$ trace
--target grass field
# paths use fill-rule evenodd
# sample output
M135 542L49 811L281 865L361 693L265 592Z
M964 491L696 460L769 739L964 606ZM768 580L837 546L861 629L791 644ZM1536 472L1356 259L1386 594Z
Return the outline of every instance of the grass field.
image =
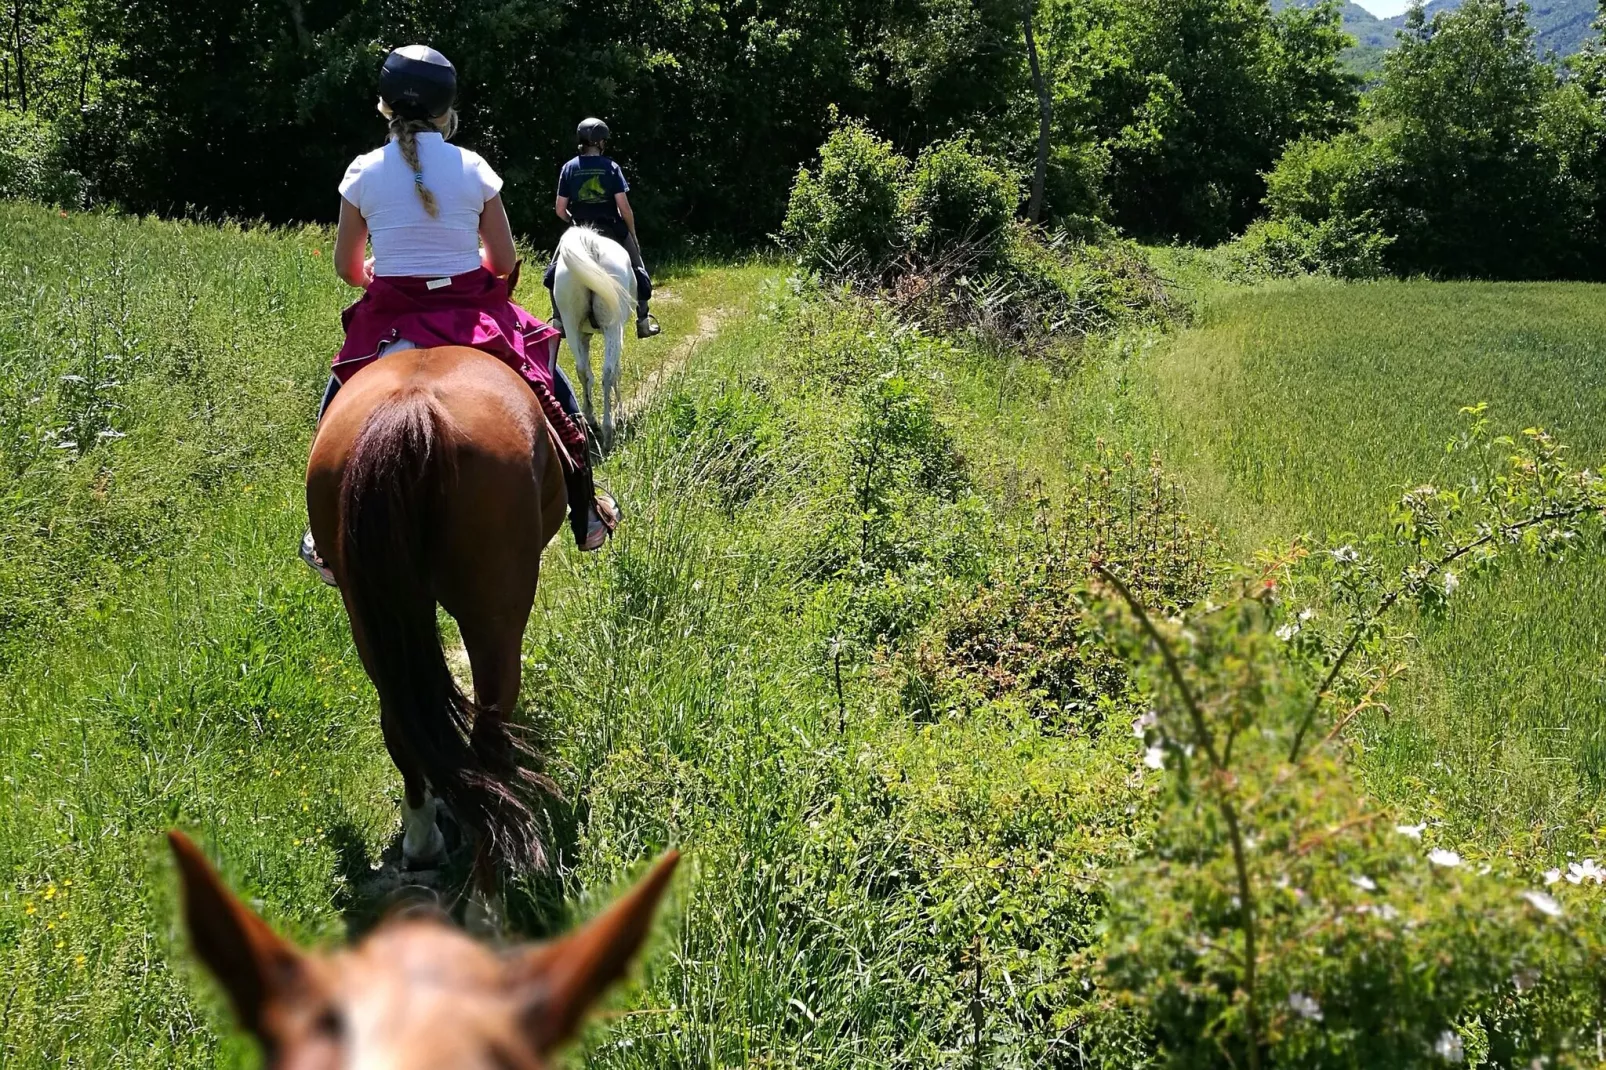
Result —
M677 265L659 272L666 339L627 349L623 393L653 392L600 473L628 508L628 525L606 553L582 558L562 539L549 552L526 646L525 707L565 799L550 810L562 871L524 905L532 935L591 912L668 845L688 852L637 984L587 1033L572 1062L623 1068L733 1065L841 1067L1142 1065L1142 1031L1091 1037L1066 1015L1085 999L1111 875L1149 843L1155 788L1121 697L1056 707L1037 691L927 692L950 639L987 620L1033 649L1043 634L1075 637L1073 601L1031 586L1076 525L1137 515L1147 451L1158 450L1231 555L1307 531L1326 541L1381 529L1399 487L1436 477L1460 404L1488 399L1511 426L1541 420L1587 454L1605 448L1595 288L1324 284L1211 291L1195 326L1173 338L1139 334L1096 345L1071 369L921 335L852 304L800 300L778 265ZM328 270L328 233L215 229L0 207L0 764L7 805L0 808L0 1065L234 1068L254 1060L183 948L161 830L187 827L272 922L304 941L336 942L371 921L360 880L397 834L399 789L337 599L296 560L305 452L345 290ZM1419 668L1359 739L1368 787L1458 836L1552 857L1593 837L1602 726L1600 562L1579 560L1510 575L1404 643ZM1112 545L1191 576L1214 554L1167 512ZM1103 444L1136 451L1136 477L1087 475Z
M1578 462L1599 469L1606 450L1606 293L1593 285L1390 282L1356 285L1313 282L1217 293L1206 300L1198 326L1126 372L1141 383L1125 435L1160 450L1170 465L1186 474L1194 506L1217 523L1237 555L1305 533L1326 547L1388 531L1391 505L1408 486L1450 481L1446 445L1466 424L1458 408L1486 400L1502 429L1544 426L1573 448ZM1467 590L1445 623L1403 619L1397 625L1418 638L1401 646L1414 671L1391 699L1398 716L1365 725L1362 763L1371 789L1410 810L1445 821L1451 836L1498 844L1542 846L1548 854L1586 846L1597 834L1601 780L1606 771L1606 563L1594 549L1559 564L1521 563L1509 574ZM1110 394L1102 381L1092 396Z

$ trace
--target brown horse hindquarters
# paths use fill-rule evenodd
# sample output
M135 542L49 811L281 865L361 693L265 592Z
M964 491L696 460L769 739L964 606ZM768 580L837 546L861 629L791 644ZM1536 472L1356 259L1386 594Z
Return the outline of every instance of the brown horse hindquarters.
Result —
M518 789L535 778L518 770L517 753L503 720L517 700L522 637L538 582L541 551L561 527L566 508L561 468L549 440L538 402L522 379L499 361L475 350L452 348L395 353L365 370L338 394L319 431L308 466L308 505L314 538L339 581L358 650L379 694L387 745L403 776L410 809L423 807L425 781L503 861L517 868L543 863L537 829ZM433 615L437 601L458 621L472 668L477 703L466 703L447 669Z

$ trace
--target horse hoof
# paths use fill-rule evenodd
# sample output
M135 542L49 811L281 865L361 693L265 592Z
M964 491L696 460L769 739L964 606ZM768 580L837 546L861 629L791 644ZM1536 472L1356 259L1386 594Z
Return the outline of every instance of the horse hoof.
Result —
M403 844L403 867L409 871L414 871L438 869L445 861L447 853L444 835L438 827L432 825L424 850L410 850L405 836Z

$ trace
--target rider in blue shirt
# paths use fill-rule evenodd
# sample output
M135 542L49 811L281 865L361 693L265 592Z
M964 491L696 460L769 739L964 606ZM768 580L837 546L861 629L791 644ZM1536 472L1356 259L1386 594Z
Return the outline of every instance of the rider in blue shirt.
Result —
M629 185L619 165L604 152L610 133L608 126L599 119L589 117L578 126L579 154L565 164L560 172L555 207L557 217L571 224L590 226L616 241L628 251L637 279L637 332L640 339L660 334L661 329L648 310L652 282L645 268L636 234L634 214L628 199ZM544 282L550 292L553 285L557 261L555 255L544 276ZM559 325L555 301L553 323Z

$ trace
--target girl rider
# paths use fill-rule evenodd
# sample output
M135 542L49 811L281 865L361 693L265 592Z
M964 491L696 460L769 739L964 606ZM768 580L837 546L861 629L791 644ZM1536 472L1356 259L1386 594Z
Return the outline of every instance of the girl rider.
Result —
M581 551L599 550L618 523L618 506L609 495L595 491L575 397L555 360L557 332L512 302L508 278L518 263L507 214L499 194L503 181L479 155L447 143L456 128L454 67L438 51L414 44L392 51L381 68L379 109L389 122L388 144L354 160L340 184L341 205L334 259L338 277L366 293L342 315L347 334L319 411L319 421L344 380L384 353L406 348L460 345L483 349L519 369L545 403L554 397L571 420L554 419L573 464L565 465L571 524ZM334 581L307 532L300 555L330 583ZM364 257L371 239L373 256Z
M637 336L644 339L661 333L661 329L648 310L652 287L643 259L636 233L635 218L628 196L629 185L619 165L604 152L611 131L601 119L587 118L577 128L578 154L561 168L555 204L556 215L566 223L592 227L622 245L629 254L637 281ZM557 256L556 251L542 281L550 293L554 286ZM558 322L555 299L553 323Z

